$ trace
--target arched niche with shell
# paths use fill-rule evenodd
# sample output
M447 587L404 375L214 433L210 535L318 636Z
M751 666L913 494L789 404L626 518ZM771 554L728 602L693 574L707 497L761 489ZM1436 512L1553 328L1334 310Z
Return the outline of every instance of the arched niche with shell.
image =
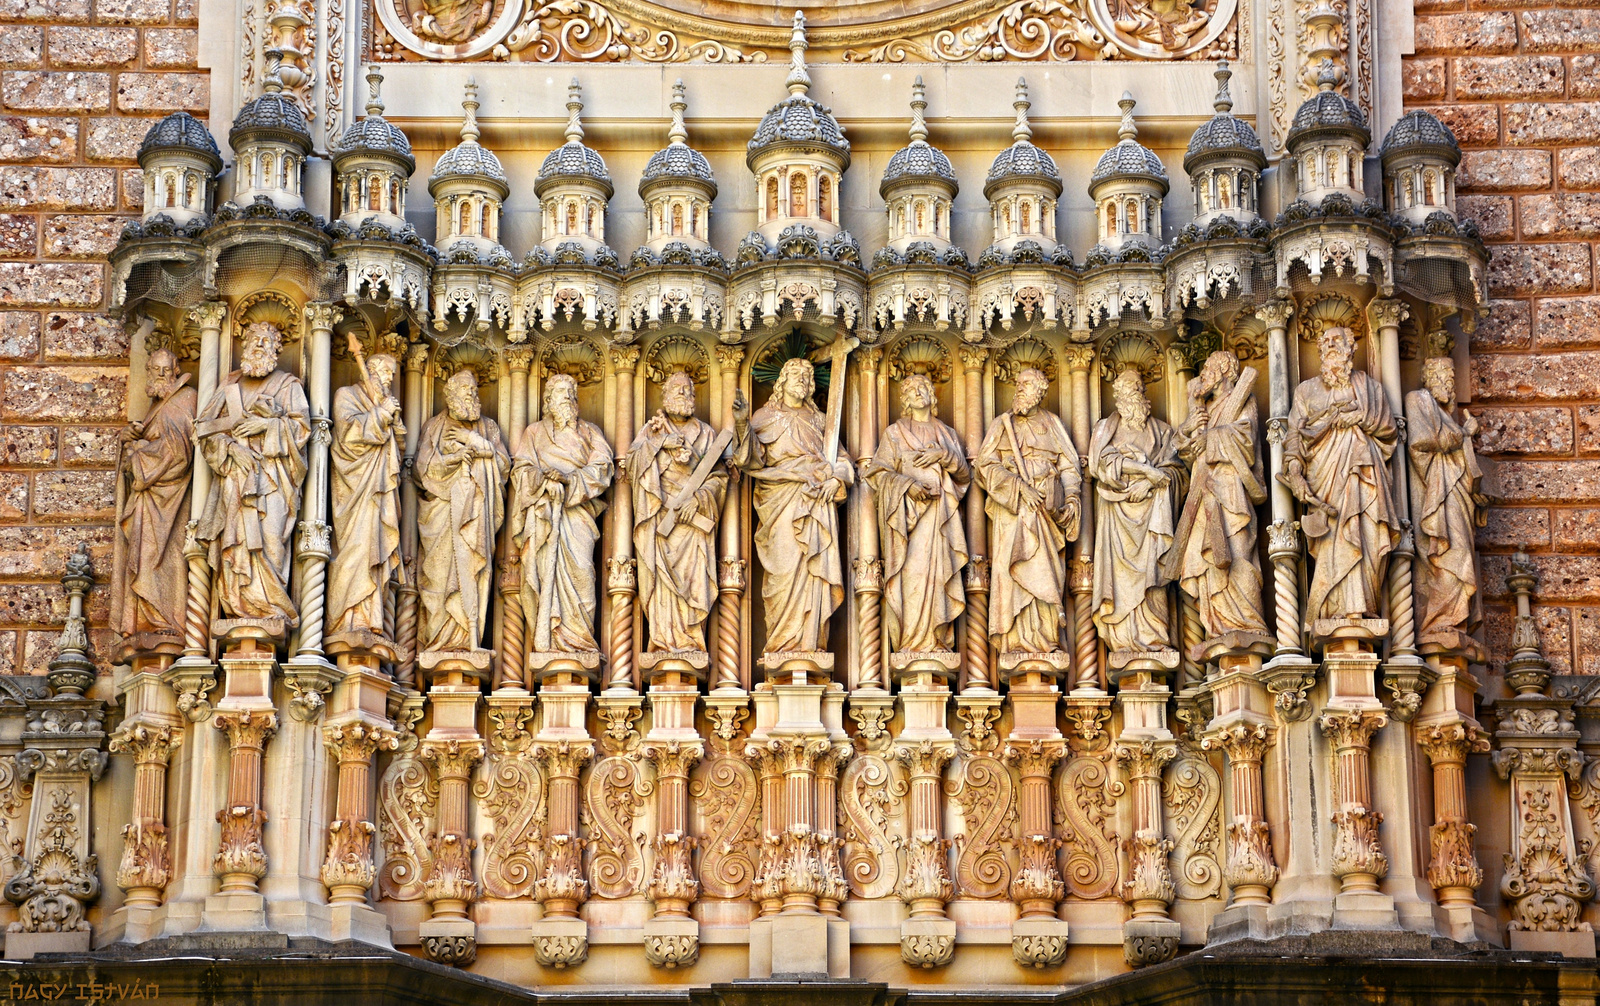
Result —
M957 417L956 383L960 370L955 354L955 342L941 334L925 332L908 334L890 342L885 346L879 367L880 392L879 425L881 430L901 418L900 396L902 383L913 374L927 377L933 384L937 415L943 421L958 428L961 424Z
M1372 350L1368 324L1362 306L1368 298L1346 291L1317 291L1296 298L1295 311L1290 323L1298 334L1297 372L1292 377L1297 381L1316 375L1320 368L1317 341L1325 330L1332 327L1347 327L1356 337L1355 367L1376 376L1377 360Z
M1061 383L1067 369L1062 365L1059 347L1063 340L1058 337L1049 339L1040 335L1026 335L1001 348L990 351L994 380L993 415L1009 410L1017 376L1024 370L1033 369L1041 371L1051 381L1042 407L1054 411L1060 411L1067 401L1067 394Z
M716 390L714 378L720 379L708 340L697 334L678 332L656 336L644 342L639 367L644 389L644 411L636 417L636 430L662 407L663 386L674 373L683 372L695 383L696 414L700 419L720 425L712 410L713 396Z
M241 353L243 333L251 326L260 323L268 323L279 329L283 336L283 347L278 364L279 368L295 374L304 380L308 369L307 353L309 348L303 336L305 327L302 309L290 295L276 290L262 290L239 299L233 304L229 314L228 330L231 341L229 353L230 369L237 369Z

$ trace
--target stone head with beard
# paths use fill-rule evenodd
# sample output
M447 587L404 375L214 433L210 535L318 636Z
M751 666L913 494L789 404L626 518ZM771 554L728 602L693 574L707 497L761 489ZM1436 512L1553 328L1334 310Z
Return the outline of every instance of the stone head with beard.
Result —
M1331 389L1341 389L1350 385L1353 368L1355 344L1354 335L1348 328L1337 326L1326 329L1318 339L1318 348L1321 361L1321 378L1325 386Z
M1032 413L1043 401L1049 385L1049 379L1042 371L1029 367L1016 376L1012 411L1019 415L1026 416Z
M557 429L567 429L573 427L578 420L577 382L571 375L559 374L550 378L546 386L544 401L546 414Z
M1209 354L1199 376L1199 390L1202 397L1209 398L1227 394L1234 386L1240 376L1240 362L1233 352L1226 350L1219 350Z
M367 369L373 380L384 393L393 395L394 383L398 373L398 364L394 357L388 354L377 354L367 359Z
M1454 361L1447 357L1435 357L1427 360L1424 364L1422 372L1422 382L1436 402L1447 409L1455 404L1455 376Z
M1143 429L1148 421L1151 413L1151 405L1144 393L1144 383L1142 377L1137 369L1130 367L1121 372L1113 383L1113 394L1116 410L1124 422L1137 429Z
M479 398L477 376L469 369L460 370L448 380L445 387L445 396L448 412L452 419L462 423L476 423L481 416L481 406Z
M693 380L688 373L680 370L675 372L667 378L663 390L663 410L670 416L678 420L687 419L695 414L695 392Z
M785 362L781 370L775 387L781 392L785 404L792 408L798 407L810 398L815 391L815 377L813 364L804 357L795 357Z
M284 335L278 327L268 322L257 322L246 327L243 334L243 348L240 366L246 376L257 379L268 377L277 367L284 341Z
M146 392L151 399L157 401L166 399L179 387L181 374L176 356L168 349L160 349L151 354L146 363Z

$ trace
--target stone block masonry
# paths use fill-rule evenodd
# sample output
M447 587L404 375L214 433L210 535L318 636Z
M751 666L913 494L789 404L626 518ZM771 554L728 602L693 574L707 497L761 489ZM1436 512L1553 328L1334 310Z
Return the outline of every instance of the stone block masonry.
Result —
M1422 0L1416 6L1416 54L1405 61L1403 74L1407 107L1425 107L1453 127L1465 150L1458 182L1462 217L1477 220L1494 254L1490 274L1495 311L1472 336L1471 407L1482 423L1481 452L1497 462L1499 503L1477 539L1484 556L1489 650L1503 657L1512 619L1502 575L1506 554L1525 548L1550 575L1540 580L1542 606L1535 610L1546 650L1557 670L1600 674L1600 580L1591 568L1600 549L1600 363L1600 294L1595 274L1600 237L1600 69L1600 3L1588 0L1558 5L1516 0Z
M192 4L171 0L0 0L0 413L0 673L43 673L62 617L54 584L67 554L80 540L88 542L100 568L110 569L117 431L127 416L128 333L104 315L107 256L125 219L137 212L142 192L133 157L154 119L179 108L204 115L209 103L209 77L197 67L197 31ZM104 666L110 647L103 628L107 605L103 597L90 605L96 659Z

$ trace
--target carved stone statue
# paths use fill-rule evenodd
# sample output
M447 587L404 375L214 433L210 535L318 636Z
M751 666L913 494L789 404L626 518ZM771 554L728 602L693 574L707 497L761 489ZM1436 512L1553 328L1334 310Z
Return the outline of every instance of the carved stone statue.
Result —
M1400 528L1387 463L1396 446L1396 431L1385 391L1373 377L1353 369L1355 338L1347 328L1331 327L1318 338L1321 374L1301 383L1295 391L1286 437L1284 482L1308 509L1301 521L1315 564L1307 605L1307 621L1376 615L1381 609L1383 579L1389 554L1398 542Z
M382 353L362 362L359 345L352 336L352 347L363 375L358 383L337 389L333 398L332 497L336 553L330 567L328 596L328 633L368 633L385 639L384 592L400 567L400 460L406 434L394 388L399 365L393 357Z
M443 43L466 43L489 22L494 6L492 0L406 0L405 7L408 13L412 30L420 37Z
M482 416L476 374L464 368L445 382L446 410L424 423L415 461L415 477L419 487L418 520L419 542L418 584L423 618L418 647L420 651L466 651L480 648L485 634L496 535L504 519L503 489L510 463L502 432L493 420Z
M992 574L989 617L991 638L1002 652L1051 653L1060 651L1060 624L1067 592L1065 547L1079 532L1081 478L1079 457L1063 420L1040 407L1049 383L1043 372L1027 368L1016 377L1012 410L997 417L990 427L974 465L977 482L987 495L985 505L990 524Z
M1168 554L1166 577L1178 580L1182 589L1196 601L1206 638L1215 639L1231 631L1266 635L1257 542L1258 527L1255 507L1268 499L1259 447L1258 409L1253 389L1257 374L1254 368L1242 368L1232 351L1222 350L1210 354L1199 375L1188 383L1189 411L1176 436L1179 455L1193 467L1186 501L1176 529L1174 547Z
M1090 446L1088 469L1096 484L1095 555L1093 577L1093 619L1103 641L1111 652L1149 653L1171 649L1168 599L1163 564L1174 538L1177 494L1183 475L1174 429L1153 416L1138 369L1124 369L1113 382L1114 413L1096 424Z
M578 417L577 382L569 375L555 375L546 383L543 418L525 429L512 467L511 541L521 557L523 606L533 652L574 653L598 651L594 625L597 602L595 553L599 538L599 518L606 506L602 498L614 475L613 455L600 428Z
M730 437L721 440L711 426L695 417L695 384L686 372L674 372L663 386L663 410L645 424L633 442L626 461L634 502L634 541L640 599L648 625L648 649L655 651L705 651L705 624L716 598L716 526L728 485L727 469L720 459Z
M307 471L304 449L310 434L307 399L300 378L276 368L284 334L271 323L257 322L244 329L241 369L228 375L206 403L196 422L197 443L204 459L217 475L196 535L211 544L211 565L216 574L216 596L224 616L257 619L283 618L285 628L298 624L295 605L287 591L292 535L297 518L301 486Z
M1480 492L1482 477L1471 440L1478 428L1477 419L1463 409L1461 423L1452 414L1455 403L1454 361L1443 357L1426 360L1421 374L1425 387L1406 396L1413 517L1417 545L1418 638L1423 642L1438 642L1454 647L1461 633L1471 632L1482 619L1475 551L1475 529L1486 524L1486 497Z
M742 395L734 403L736 442L734 462L753 479L754 506L760 522L753 538L762 572L767 653L816 652L826 648L829 619L844 598L843 571L839 548L838 507L854 478L853 466L842 457L830 466L827 458L824 416L810 400L816 386L812 364L802 357L785 362L768 402L752 416Z
M121 505L117 517L118 553L122 558L117 581L112 584L112 626L130 651L148 650L155 645L181 643L187 579L183 552L185 523L189 517L194 418L197 405L196 391L186 385L189 375L180 372L175 354L160 348L146 362L146 390L152 403L144 421L131 423L121 434L121 457L118 473Z
M889 645L896 652L951 651L954 647L954 623L966 606L961 574L969 557L960 505L972 476L959 435L934 414L934 388L928 377L918 374L907 377L901 386L902 417L886 430L874 456L862 470L875 492L884 564L884 597Z

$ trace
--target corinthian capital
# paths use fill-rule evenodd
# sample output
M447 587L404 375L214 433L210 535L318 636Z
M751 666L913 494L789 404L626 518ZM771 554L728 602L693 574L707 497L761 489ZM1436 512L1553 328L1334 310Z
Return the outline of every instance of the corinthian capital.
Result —
M313 302L306 305L304 311L304 317L309 328L315 331L329 331L344 316L341 308L331 303L321 302Z
M189 309L189 315L194 324L203 330L209 329L216 330L221 328L226 317L228 309L226 303L219 301L205 301Z
M1369 303L1367 308L1370 324L1373 329L1394 328L1409 317L1409 309L1403 301L1396 299L1375 299Z
M1269 329L1282 329L1294 312L1293 302L1286 300L1272 300L1258 306L1255 310L1255 317L1267 325Z

